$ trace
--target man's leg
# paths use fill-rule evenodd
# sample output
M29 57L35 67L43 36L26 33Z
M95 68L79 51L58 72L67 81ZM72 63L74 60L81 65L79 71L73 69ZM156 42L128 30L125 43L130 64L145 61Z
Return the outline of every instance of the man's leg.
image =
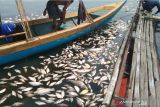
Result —
M55 31L59 29L58 24L57 18L56 20L54 17L53 22L53 30L55 30Z

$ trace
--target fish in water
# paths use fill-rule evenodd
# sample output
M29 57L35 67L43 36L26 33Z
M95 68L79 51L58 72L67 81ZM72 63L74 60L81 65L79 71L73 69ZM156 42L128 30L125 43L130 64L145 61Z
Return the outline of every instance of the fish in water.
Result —
M4 103L11 95L12 94L8 94L6 95L0 99L0 104Z
M12 66L7 66L3 68L4 70L11 69L15 67L15 65L10 65Z
M24 89L21 91L26 92L30 91L34 88L31 87L29 87Z
M40 106L45 105L46 105L46 103L41 101L37 101L34 103Z
M28 83L32 86L36 86L35 87L43 85L42 83L38 82L30 82Z
M5 88L1 90L0 89L0 94L4 93L6 90L6 88Z

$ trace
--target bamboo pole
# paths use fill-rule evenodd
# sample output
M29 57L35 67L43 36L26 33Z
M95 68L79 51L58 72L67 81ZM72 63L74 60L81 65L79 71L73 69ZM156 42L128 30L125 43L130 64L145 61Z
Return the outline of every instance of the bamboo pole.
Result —
M32 37L31 31L29 25L27 17L23 4L22 0L17 1L19 0L14 0L16 1L17 9L19 13L21 21L22 26L24 31L25 31L25 35L27 40L30 40Z
M32 34L30 29L27 17L24 7L22 0L20 0L20 3L22 7L22 12L23 10L25 20L27 25L28 31L30 38L32 38Z

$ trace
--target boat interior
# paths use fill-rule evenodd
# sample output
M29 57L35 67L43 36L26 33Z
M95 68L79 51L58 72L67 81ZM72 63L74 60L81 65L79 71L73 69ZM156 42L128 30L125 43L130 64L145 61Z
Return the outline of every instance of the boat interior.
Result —
M56 32L54 31L53 30L52 23L52 19L46 18L42 19L32 20L28 21L31 32L33 38L38 36L42 36L48 34ZM22 27L22 24L19 22L15 22L16 26L16 29L13 34L7 36L1 35L0 38L0 46L1 46L15 42L26 40L26 38L25 33ZM114 4L111 4L95 8L92 8L87 10L89 14L93 20L108 13L108 12L112 10L116 7L116 3L112 3ZM73 28L77 26L78 26L77 23L77 12L70 12L72 13L67 13L65 22L66 22L65 24L61 25L61 30L64 30ZM9 38L12 38L12 41L8 42L9 41L5 40ZM87 20L82 23L81 24L87 23Z

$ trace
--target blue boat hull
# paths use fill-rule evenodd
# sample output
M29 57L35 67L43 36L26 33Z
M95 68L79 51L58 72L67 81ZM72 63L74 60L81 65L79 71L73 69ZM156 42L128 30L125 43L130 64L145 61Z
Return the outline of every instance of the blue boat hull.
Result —
M46 44L41 45L31 48L30 48L26 50L20 51L15 53L9 54L5 56L0 56L0 65L6 64L12 62L19 60L24 58L38 53L43 52L56 47L62 44L66 43L75 39L79 37L83 36L88 33L94 30L95 28L106 25L112 18L118 10L114 12L111 16L106 19L103 20L99 23L84 30L75 34L69 36L65 38L60 39Z

